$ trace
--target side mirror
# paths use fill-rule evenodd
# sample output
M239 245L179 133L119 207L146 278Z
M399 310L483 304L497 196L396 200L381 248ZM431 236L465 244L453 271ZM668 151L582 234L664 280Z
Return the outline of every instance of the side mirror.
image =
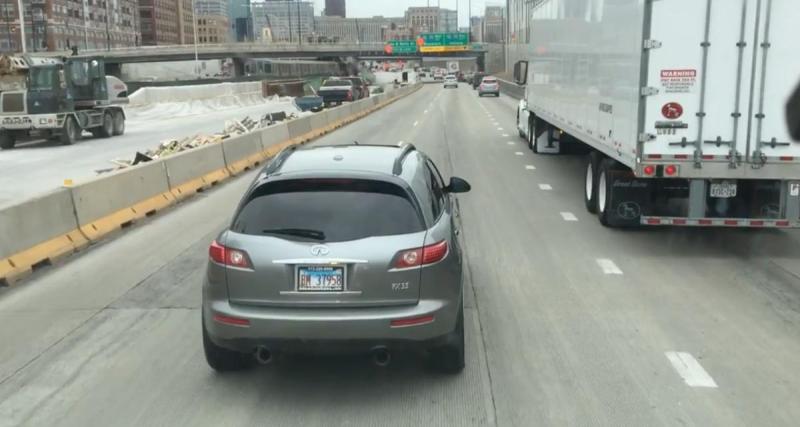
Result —
M449 184L443 189L447 193L465 193L470 191L471 187L469 183L465 180L461 178L457 177L451 177Z
M527 83L528 67L528 61L517 61L514 66L514 78L515 82L519 85L524 85Z
M790 97L786 107L786 118L790 136L796 141L800 141L800 83L792 95Z

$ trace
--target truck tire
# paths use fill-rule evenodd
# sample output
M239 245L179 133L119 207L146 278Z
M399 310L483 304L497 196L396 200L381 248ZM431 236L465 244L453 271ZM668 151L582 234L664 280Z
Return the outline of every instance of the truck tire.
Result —
M538 143L536 136L536 124L535 126L536 120L533 118L529 118L528 142L529 147L534 153L539 154Z
M598 209L598 203L597 199L598 189L598 171L599 165L602 159L600 154L596 152L592 152L587 158L587 162L585 178L585 186L584 193L585 205L588 212L593 213L597 213Z
M640 218L648 213L652 192L653 184L652 180L636 178L628 168L610 158L605 158L599 162L597 189L597 213L600 223L605 226L615 228L635 228L641 226Z
M12 149L15 145L15 140L14 136L10 133L6 132L0 132L0 149Z
M112 112L113 126L113 130L112 134L115 136L123 135L125 131L125 117L122 111L117 111Z
M610 162L608 159L604 159L600 164L600 168L598 172L597 195L597 213L599 221L603 226L609 226L609 219L610 215L609 210L611 203L611 180L609 175L610 169Z
M101 138L107 138L112 136L113 132L113 124L112 115L109 111L103 114L102 123L100 127L94 128L91 131L94 137Z
M65 119L61 134L59 139L62 145L71 145L80 140L82 131L80 127L73 116L69 116Z

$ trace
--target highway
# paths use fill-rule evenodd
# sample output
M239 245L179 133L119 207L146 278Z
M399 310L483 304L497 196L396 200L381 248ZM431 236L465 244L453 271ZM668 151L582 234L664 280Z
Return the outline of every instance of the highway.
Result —
M181 115L164 114L159 116L152 111L145 111L141 114L133 115L126 123L125 135L109 138L93 138L89 132L84 132L82 140L71 146L64 146L55 141L35 141L19 144L14 150L0 150L0 207L61 186L66 178L77 182L97 176L96 170L113 168L112 159L133 159L136 152L156 148L163 140L178 139L198 134L209 135L223 131L225 120L242 120L246 115L256 120L267 113L287 110L296 111L291 101L277 103L227 108L201 114Z
M481 98L463 84L456 91L430 85L365 118L318 139L315 144L411 142L431 156L444 174L467 178L474 190L459 197L465 259L467 367L460 376L429 373L414 354L396 354L391 365L381 369L358 357L286 357L250 371L219 375L206 366L201 345L200 290L208 244L228 221L239 198L256 172L229 182L81 254L59 267L44 269L19 286L0 291L0 426L133 426L372 425L391 426L470 425L793 426L800 417L800 235L798 231L658 228L615 230L605 228L583 208L583 159L575 156L533 155L514 127L515 101L506 97Z

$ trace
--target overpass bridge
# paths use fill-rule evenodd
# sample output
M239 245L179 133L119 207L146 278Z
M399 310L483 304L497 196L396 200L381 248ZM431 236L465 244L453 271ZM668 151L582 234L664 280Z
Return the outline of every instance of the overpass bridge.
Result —
M434 53L422 53L395 55L388 56L384 50L385 43L248 43L239 43L191 45L169 45L116 48L105 50L86 50L77 52L79 57L101 57L105 61L107 74L120 76L121 64L153 62L187 61L196 59L207 60L233 58L237 76L244 75L243 59L252 58L283 58L340 60L344 58L370 58L419 59L424 57L475 58L479 64L483 63L485 50L471 50ZM50 52L52 56L68 56L71 52Z

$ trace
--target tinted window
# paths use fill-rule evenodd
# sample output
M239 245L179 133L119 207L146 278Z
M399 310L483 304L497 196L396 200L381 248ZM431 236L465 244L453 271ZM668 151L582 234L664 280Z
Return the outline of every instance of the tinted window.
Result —
M323 86L329 87L336 86L347 86L351 85L351 81L341 80L329 80L325 82L324 81Z
M483 81L485 83L493 84L497 82L497 80L493 78L484 78Z
M296 180L267 184L256 190L234 220L232 230L239 233L254 235L263 235L265 230L288 229L300 229L321 231L325 236L323 241L330 242L346 241L376 236L406 234L420 231L424 228L419 215L403 189L395 185L376 181L360 180L325 180ZM285 238L302 239L293 237L281 236Z
M445 195L443 189L445 185L437 169L431 160L426 161L430 181L431 183L431 192L435 202L436 210L434 210L435 214L435 217L438 217L439 213L445 208Z

